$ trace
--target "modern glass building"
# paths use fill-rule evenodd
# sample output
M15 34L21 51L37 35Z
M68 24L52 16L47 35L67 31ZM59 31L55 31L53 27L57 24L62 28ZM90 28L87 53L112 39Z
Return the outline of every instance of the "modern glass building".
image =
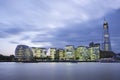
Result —
M50 59L53 60L55 60L55 56L57 51L56 48L50 48L49 47L48 52L50 56Z
M89 47L89 51L88 49L90 56L90 60L93 61L98 60L100 57L100 51L99 47Z
M72 45L66 45L65 50L65 59L68 60L74 60L74 46Z
M78 46L76 50L76 52L78 60L82 61L86 61L90 60L90 54L88 52L88 47L84 46Z
M40 55L41 57L40 52L40 48L36 47L32 47L32 49L34 57L40 59Z
M41 59L42 58L46 58L47 57L46 52L46 48L40 48Z
M59 49L58 48L57 53L58 60L65 60L65 53L64 49Z
M90 44L90 46L89 47L83 46L78 46L75 51L75 58L76 60L85 61L94 61L99 59L100 57L100 46L97 44Z
M33 54L35 58L41 60L39 59L43 59L47 57L46 52L46 48L33 47L32 48Z
M18 45L15 50L15 57L17 60L18 61L29 61L33 60L33 53L30 47L25 45Z
M102 34L104 34L103 37L104 42L103 43L103 51L112 51L111 47L111 43L110 38L109 29L108 22L105 20L104 19L103 28L104 33Z

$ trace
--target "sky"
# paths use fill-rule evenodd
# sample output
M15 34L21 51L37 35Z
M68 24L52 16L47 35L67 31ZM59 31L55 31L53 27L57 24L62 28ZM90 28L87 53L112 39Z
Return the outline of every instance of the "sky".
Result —
M7 55L15 54L14 53L15 49L17 45L27 45L31 47L39 47L50 48L48 47L64 48L66 44L67 45L74 45L75 47L83 45L88 46L90 42L100 43L102 44L103 37L102 39L103 32L103 25L104 19L105 17L109 24L109 29L112 48L113 52L119 53L120 51L120 22L120 0L0 0L0 50L0 54Z

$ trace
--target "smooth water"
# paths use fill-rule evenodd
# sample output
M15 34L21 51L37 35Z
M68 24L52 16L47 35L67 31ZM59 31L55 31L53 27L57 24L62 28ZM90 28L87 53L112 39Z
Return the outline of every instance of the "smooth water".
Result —
M120 80L120 63L0 63L0 80Z

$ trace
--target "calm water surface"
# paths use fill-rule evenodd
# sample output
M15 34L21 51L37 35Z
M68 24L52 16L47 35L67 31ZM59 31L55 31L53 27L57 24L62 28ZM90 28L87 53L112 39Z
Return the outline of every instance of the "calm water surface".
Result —
M120 80L120 63L0 63L0 80Z

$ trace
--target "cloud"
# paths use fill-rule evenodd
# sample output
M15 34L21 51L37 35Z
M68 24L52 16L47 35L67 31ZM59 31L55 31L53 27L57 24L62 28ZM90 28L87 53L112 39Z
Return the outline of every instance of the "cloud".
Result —
M1 31L0 34L0 38L4 38L9 37L9 34L6 33Z
M32 1L34 0L29 0L23 1L25 0L18 1L12 0L10 1L5 1L7 2L2 1L2 2L6 3L5 7L4 9L4 5L2 5L3 7L1 11L0 15L2 15L0 22L2 22L8 24L20 24L24 23L28 24L33 25L34 28L43 29L51 29L55 28L64 27L72 22L73 23L81 23L85 21L102 17L106 13L112 10L112 9L116 9L120 7L119 5L120 1L118 0L114 1L110 0L107 0L103 2L102 0L89 0L85 1L81 0L65 0L67 1L61 0L56 0L58 1L52 0L53 1L40 0ZM108 4L110 5L105 5ZM28 28L27 26L26 28Z
M13 27L15 28L10 28L4 31L9 34L14 34L12 35L16 34L14 35L21 33L19 32L24 31L22 29L18 27Z
M119 16L120 0L114 0L116 1L110 0L18 0L20 1L12 0L0 0L0 26L0 38L4 39L12 44L16 43L29 45L30 46L40 46L45 47L49 46L50 47L55 46L59 47L62 46L62 47L68 44L73 44L78 45L83 43L88 44L90 40L91 41L96 41L100 42L100 41L102 37L102 20L104 16L112 16L112 14L118 15L119 18ZM120 20L114 19L112 22L112 18L107 17L111 22L110 23L115 22L115 20L117 20L116 24L112 25L110 24L110 26L119 26L119 21ZM118 27L115 29L112 28L114 31L115 35Z
M15 44L19 44L19 42L11 41L9 41L10 43Z

